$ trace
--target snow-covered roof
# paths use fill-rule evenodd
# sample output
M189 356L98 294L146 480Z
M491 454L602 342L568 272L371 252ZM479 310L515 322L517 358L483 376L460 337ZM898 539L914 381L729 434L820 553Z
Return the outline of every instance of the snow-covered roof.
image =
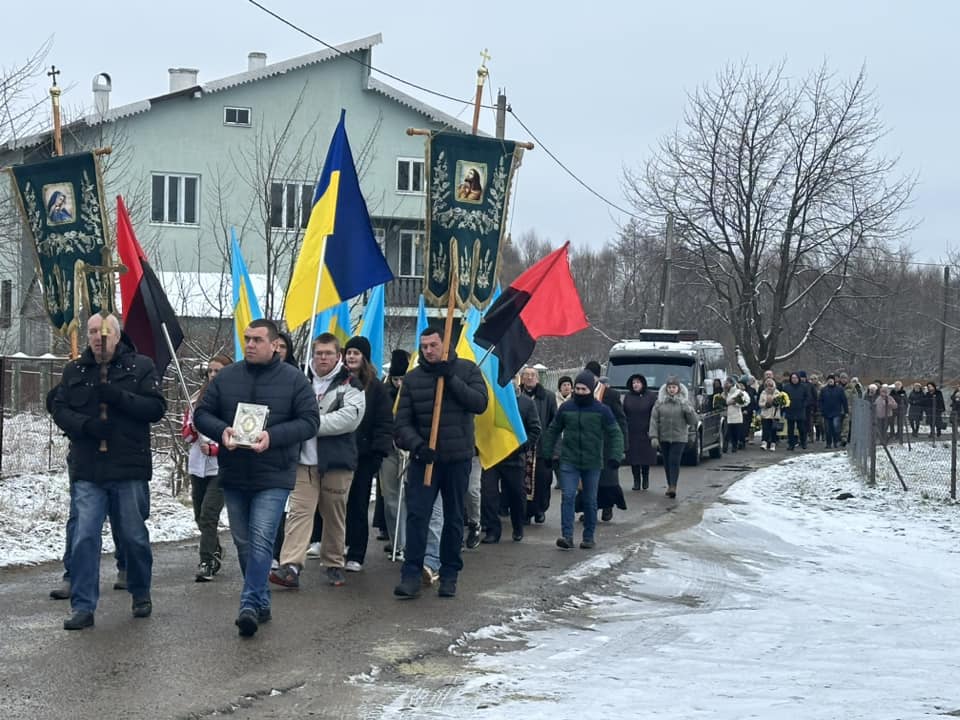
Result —
M378 33L343 44L295 57L172 92L109 109L104 113L91 113L65 127L84 125L92 127L148 112L155 103L187 94L210 94L281 75L301 68L326 62L342 55L370 49L382 43L382 35ZM366 89L384 96L421 114L433 121L466 133L471 133L471 126L367 74ZM34 147L45 141L51 134L48 130L9 141L0 147L0 151Z
M180 317L209 318L229 318L233 316L232 286L232 275L210 272L181 272L164 271L156 273L174 311ZM267 276L263 274L251 274L250 278L255 294L261 306L263 305L267 287ZM279 308L283 301L285 288L274 281L274 305Z

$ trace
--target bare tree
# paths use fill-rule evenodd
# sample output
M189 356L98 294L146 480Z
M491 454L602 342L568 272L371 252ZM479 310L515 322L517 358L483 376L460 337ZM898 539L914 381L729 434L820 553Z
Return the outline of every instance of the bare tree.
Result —
M824 65L797 84L786 76L783 66L764 71L742 65L721 71L714 86L700 88L690 96L681 129L661 141L659 148L640 173L625 172L626 188L635 207L644 218L660 221L671 212L679 224L678 245L687 250L692 261L679 271L691 273L710 288L713 296L704 307L729 328L753 373L793 357L812 338L835 301L846 296L859 256L866 248L883 245L907 230L900 218L914 187L914 177L898 175L898 159L882 156L878 147L884 132L875 95L867 88L864 70L850 81L838 82Z

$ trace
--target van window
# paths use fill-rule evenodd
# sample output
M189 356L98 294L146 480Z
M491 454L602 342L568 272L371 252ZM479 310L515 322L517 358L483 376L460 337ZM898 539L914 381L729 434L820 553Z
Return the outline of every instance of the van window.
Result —
M669 375L676 375L681 383L691 390L693 381L694 369L694 359L657 357L653 358L623 357L610 357L608 371L611 386L618 388L625 388L630 375L641 374L645 376L649 388L656 389L661 386Z

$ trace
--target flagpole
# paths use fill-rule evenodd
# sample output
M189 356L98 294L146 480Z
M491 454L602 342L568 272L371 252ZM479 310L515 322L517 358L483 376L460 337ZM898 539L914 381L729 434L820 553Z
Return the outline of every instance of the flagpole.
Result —
M454 315L458 290L458 281L459 259L457 242L455 237L450 239L450 278L448 292L447 314L445 320L444 332L441 361L445 363L448 359L452 336ZM441 375L437 381L428 448L435 450L438 436L440 416L445 385L445 377ZM424 486L430 486L432 482L433 463L426 465L424 477Z
M311 327L309 332L312 336L313 331L313 327L316 322L317 306L319 299L322 275L325 259L326 248L329 235L325 235L321 245L319 262L315 286L310 318ZM312 353L309 349L305 354L303 371L306 377L309 373L310 358ZM308 349L313 338L309 338Z
M184 398L190 410L191 418L193 415L194 409L190 397L180 365L171 339L165 322L161 324L162 333L170 353Z

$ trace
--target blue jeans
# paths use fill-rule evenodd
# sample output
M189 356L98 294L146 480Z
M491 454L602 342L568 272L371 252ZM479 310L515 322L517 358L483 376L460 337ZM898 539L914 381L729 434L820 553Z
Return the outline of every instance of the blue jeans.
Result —
M73 502L76 512L76 524L74 529L69 564L71 587L71 606L74 611L95 612L99 597L99 582L103 523L109 514L121 546L126 563L128 592L136 599L149 597L152 572L152 554L149 536L145 523L149 510L149 487L147 481L115 481L99 483L77 480L73 484Z
M240 610L247 609L257 610L270 608L271 599L268 581L277 529L290 491L286 489L274 488L258 491L244 490L224 487L223 491L231 530L244 580L240 601Z
M429 528L437 495L441 495L443 519L439 551L440 566L439 571L441 578L455 580L463 566L461 548L463 540L464 504L470 475L471 463L470 459L461 461L435 463L431 485L427 488L423 482L425 465L415 461L411 463L405 488L407 503L407 519L405 561L401 570L401 579L420 578L427 548Z
M840 442L842 416L836 416L834 417L824 418L825 432L825 437L827 446L839 446Z
M65 548L62 560L64 568L63 580L69 581L71 574L71 565L72 547L76 530L77 519L74 488L72 480L70 486L70 508L66 528ZM111 516L111 533L115 548L114 555L118 572L126 572L126 560L122 551L122 546L117 529L117 524ZM149 491L145 496L146 506L142 509L143 517L149 517ZM108 508L108 517L111 512Z
M440 546L444 517L442 498L438 496L434 502L433 508L429 523L423 564L431 569L435 572L438 572L441 564L440 557Z
M564 538L573 539L575 499L579 482L583 484L582 499L584 520L583 539L589 541L593 541L597 522L597 495L601 469L579 469L569 463L561 462L559 469L559 480L562 494L561 501L561 531Z
M686 447L686 442L661 442L661 452L667 484L669 488L675 491L678 483L681 462L683 453Z

